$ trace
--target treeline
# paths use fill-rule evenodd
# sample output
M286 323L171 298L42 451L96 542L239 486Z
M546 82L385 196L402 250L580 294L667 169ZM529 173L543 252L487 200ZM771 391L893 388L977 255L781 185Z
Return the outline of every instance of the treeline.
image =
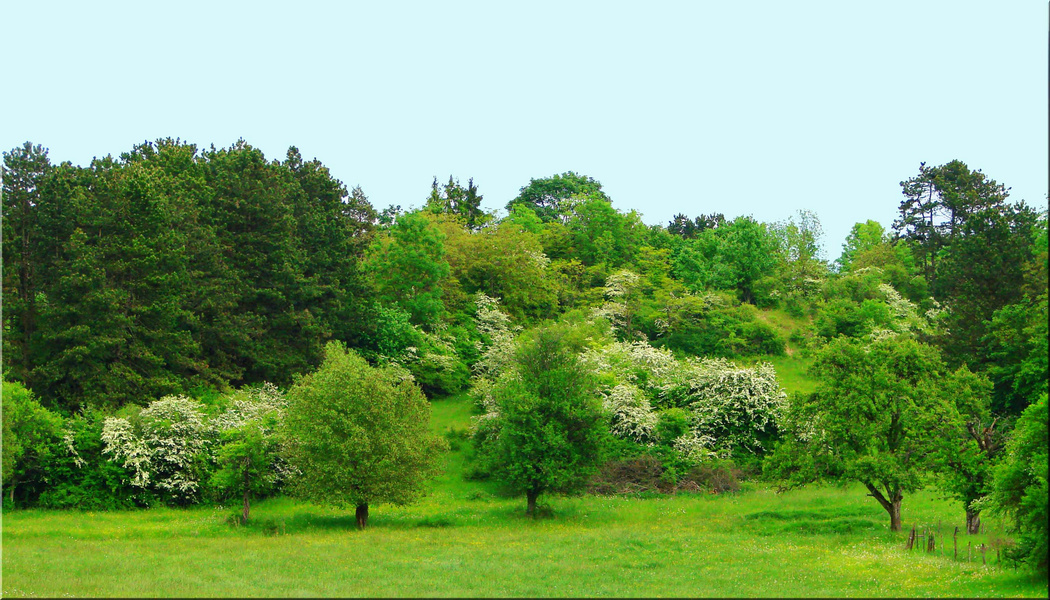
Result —
M419 210L374 209L360 189L349 190L316 161L305 162L293 147L280 163L244 143L205 151L179 141L163 140L81 167L50 164L44 149L28 144L4 154L4 373L5 383L4 489L19 505L118 507L203 501L234 492L229 466L254 446L266 468L240 481L263 481L255 495L297 489L282 463L277 423L262 425L241 413L284 416L283 389L323 372L323 358L395 386L408 378L430 398L471 390L480 416L471 436L472 476L499 479L526 496L531 511L540 492L578 489L587 482L611 490L642 472L662 488L699 484L712 469L768 477L789 486L820 480L857 480L885 507L896 530L904 494L933 483L961 502L972 530L989 501L1044 534L1046 517L1025 508L1047 483L1028 476L1038 440L1047 387L1047 215L1009 200L1007 188L958 161L927 168L901 184L904 197L891 231L871 220L854 226L836 262L822 256L820 220L807 210L776 224L718 214L675 215L666 226L645 226L637 213L617 210L596 179L570 172L530 181L499 215L481 210L482 194L473 180L434 181ZM150 474L138 458L173 446L148 428L168 418L199 432L190 493L173 493L181 472ZM786 354L811 364L816 393L786 396L765 358Z
M7 377L23 382L51 406L67 409L89 406L117 408L129 403L141 404L167 394L265 381L288 384L294 372L307 372L318 364L325 339L335 338L366 348L375 336L368 329L376 310L357 267L374 229L375 213L359 189L349 192L318 161L304 161L293 147L283 162L265 160L261 152L244 143L200 152L195 146L164 139L156 144L143 144L118 157L95 159L90 166L52 165L43 149L29 144L5 154L3 220L4 365Z

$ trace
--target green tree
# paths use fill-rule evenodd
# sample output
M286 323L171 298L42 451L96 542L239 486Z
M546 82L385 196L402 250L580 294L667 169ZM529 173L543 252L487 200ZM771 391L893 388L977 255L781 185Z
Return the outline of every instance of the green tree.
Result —
M884 228L879 222L870 219L862 223L854 224L843 245L842 252L836 262L840 270L849 270L858 255L888 241L889 237Z
M518 196L508 202L506 210L513 214L516 205L522 205L532 210L545 223L561 220L567 221L571 214L573 202L571 199L576 196L609 202L610 200L603 191L599 182L590 177L570 171L540 179L531 179L528 185L521 188Z
M441 282L449 275L450 267L445 257L444 236L423 214L416 212L402 215L388 231L387 235L379 236L370 248L364 266L381 301L396 304L409 313L414 324L430 328L444 314L445 308L442 298Z
M1016 559L1023 560L1033 567L1045 573L1048 566L1048 499L1050 495L1048 483L1048 396L1044 392L1037 401L1027 408L1019 419L1007 447L1005 460L996 468L991 503L995 511L1010 517L1020 538L1018 545L1011 552Z
M566 326L547 326L524 336L517 348L512 362L513 372L501 375L492 391L490 413L480 421L476 435L481 457L496 479L518 494L524 493L527 499L527 515L536 516L537 499L543 492L558 491L568 492L578 489L595 470L608 435L608 425L596 392L592 376L580 366L573 346L571 330Z
M319 369L299 380L288 392L288 405L283 428L286 461L299 472L290 482L292 494L314 501L339 507L355 506L358 527L367 527L369 505L387 502L399 505L411 503L424 495L426 482L435 474L443 442L429 431L430 407L415 383L401 370L370 367L366 361L336 341L325 346L325 358Z
M278 480L278 474L274 469L274 461L278 448L278 439L272 434L278 422L275 414L269 413L223 431L220 437L221 444L216 453L217 470L213 473L210 482L212 486L225 493L242 496L242 523L247 525L250 515L250 497L266 495L273 491Z
M1000 206L973 212L957 226L954 239L942 254L939 279L933 290L936 297L947 305L950 311L946 325L952 334L942 340L946 358L956 364L965 363L978 370L987 360L987 348L981 339L988 334L988 322L997 310L1023 300L1025 290L1025 267L1033 260L1034 240L1038 215L1028 207L1022 204Z
M27 142L22 146L3 153L2 227L4 331L3 346L5 365L11 365L10 374L21 380L26 380L33 367L31 356L37 311L35 301L41 284L37 271L41 266L38 259L39 249L46 242L40 239L40 228L37 222L41 197L41 183L52 168L45 148Z
M918 175L900 183L905 198L899 206L900 217L894 222L893 228L898 237L909 240L917 254L929 287L935 290L939 272L937 264L941 249L953 244L961 226L972 215L983 210L1002 206L1008 194L1008 189L989 178L979 170L971 171L966 164L957 159L940 166L927 167L925 162L921 163Z
M716 285L724 289L737 289L743 302L756 303L755 284L762 277L771 274L778 261L778 243L765 224L756 221L750 217L738 217L728 225L717 229L724 237L716 259L724 265L715 278Z
M450 175L448 183L443 186L439 186L436 176L432 182L431 191L426 202L426 209L433 212L454 215L460 218L469 230L479 230L489 219L479 206L483 198L471 177L468 181L468 186L464 187Z
M940 435L933 436L931 463L940 487L963 505L966 513L966 529L969 534L977 534L980 528L980 500L989 493L992 480L992 469L1003 448L1005 440L1003 421L991 413L991 383L983 376L972 373L964 366L944 378L941 387L951 405L945 418L934 425Z
M936 349L902 336L892 336L867 344L841 338L831 341L817 357L813 370L819 382L817 391L792 402L785 420L785 436L767 467L770 473L781 477L795 485L823 479L854 481L863 484L870 494L888 513L892 532L901 529L901 504L905 493L920 490L932 423L947 413L946 404L937 385L944 370Z
M28 500L36 497L42 491L48 463L55 454L62 434L62 417L41 406L31 391L18 383L4 380L2 384L2 418L3 422L2 471L3 486L13 504L16 498L16 491L25 488L21 495Z

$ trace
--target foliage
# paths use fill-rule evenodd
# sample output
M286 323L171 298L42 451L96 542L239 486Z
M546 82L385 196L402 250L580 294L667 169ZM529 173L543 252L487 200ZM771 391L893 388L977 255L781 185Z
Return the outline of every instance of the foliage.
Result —
M358 508L358 525L363 528L367 523L367 505L377 503L409 504L424 495L426 482L435 474L442 441L428 431L430 408L420 391L404 372L393 367L375 368L337 342L326 345L324 362L317 371L302 378L288 391L288 406L284 421L285 457L297 473L288 484L295 495L320 503L339 507L354 506Z
M382 301L397 305L409 314L413 324L426 327L435 324L445 311L440 283L449 273L449 264L445 258L444 235L422 214L416 212L403 215L391 226L386 235L378 237L370 248L363 267L369 275L378 297Z
M84 405L113 408L202 386L220 387L265 381L285 382L318 362L323 340L332 337L357 343L371 320L357 263L370 237L374 212L359 188L350 192L316 161L304 161L293 147L284 162L266 161L261 152L242 141L229 148L204 151L175 139L140 144L119 157L98 158L87 167L50 165L42 148L31 146L5 154L4 201L4 362L49 405L72 410Z
M123 510L156 504L154 492L130 484L135 474L133 470L109 459L105 452L105 444L102 437L106 414L97 410L89 409L64 420L61 445L53 454L47 465L48 486L40 495L36 503L40 507L56 509L100 510Z
M555 491L567 492L580 489L597 468L607 430L601 406L595 393L591 374L580 368L570 340L571 333L566 326L553 326L535 330L521 341L515 353L512 371L503 374L495 383L489 412L476 421L475 437L480 455L494 477L517 494L525 494L527 498L527 513L535 517L537 498L541 493Z
M509 202L506 208L509 213L514 213L518 206L522 206L532 211L545 223L566 218L574 206L570 199L577 197L593 198L608 201L609 199L602 190L599 182L590 177L569 171L564 173L541 179L531 179L528 185L521 188L518 196Z
M692 434L680 443L689 445L689 452L699 456L699 448L708 447L722 455L760 453L766 452L771 437L775 434L784 409L786 395L779 385L773 367L767 363L761 363L752 368L737 367L724 359L691 359L683 360L677 369L673 369L658 387L658 405L687 408L692 416Z
M936 434L931 439L930 465L936 481L943 490L961 503L966 513L968 534L976 534L980 527L980 502L990 490L992 479L992 470L1004 446L1006 426L1004 420L991 413L991 384L985 377L971 372L964 366L956 371L944 377L939 387L950 403L943 419L933 425Z
M443 186L439 186L436 176L432 182L431 191L426 202L426 209L434 212L454 215L461 219L466 227L471 230L478 230L487 222L486 216L480 208L480 204L483 198L474 184L473 178L469 179L467 188L460 185L459 181L450 175L448 182Z
M280 476L280 466L278 462L279 439L275 433L281 422L283 415L279 410L260 411L255 407L251 407L254 414L235 425L233 420L220 434L220 444L216 452L217 468L212 475L209 483L220 492L235 496L240 495L243 500L242 523L248 523L250 513L249 498L268 495L276 489Z
M105 419L102 432L103 451L132 472L131 485L154 491L167 501L179 504L193 503L199 499L201 479L208 465L209 453L215 437L214 429L206 420L200 403L184 396L168 396L155 401L130 418L112 417Z
M921 489L924 461L930 441L932 426L947 413L947 404L938 385L945 369L935 349L904 336L884 336L868 344L838 337L819 353L813 370L821 383L815 393L794 400L785 419L785 434L767 468L769 472L797 484L823 479L855 481L861 483L889 514L892 531L901 529L900 506L905 493Z
M40 405L32 392L19 383L5 380L2 384L2 412L3 424L2 475L4 491L8 493L12 502L16 499L16 490L25 499L32 500L43 491L47 478L47 466L58 451L58 443L63 434L61 417Z
M1043 393L1039 399L1025 410L1018 421L1012 437L1007 446L1005 459L995 470L991 504L996 511L1010 516L1020 538L1019 543L1013 553L1016 558L1023 560L1042 573L1046 573L1048 564L1048 500L1050 493L1048 486L1048 429L1047 394Z

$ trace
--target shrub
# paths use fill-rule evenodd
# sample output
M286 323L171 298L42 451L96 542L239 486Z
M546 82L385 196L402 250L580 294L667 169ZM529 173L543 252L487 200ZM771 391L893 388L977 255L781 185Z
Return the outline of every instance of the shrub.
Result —
M103 425L107 415L97 410L89 410L65 420L61 447L55 454L47 469L48 486L40 495L38 503L40 507L60 509L101 510L120 510L149 505L155 501L154 493L132 485L134 471L117 462L111 461L104 454L105 444L102 439Z
M167 396L152 403L132 418L107 418L103 424L102 439L105 445L103 452L133 472L131 484L140 488L153 490L169 503L183 504L195 502L199 499L200 483L208 467L209 450L215 439L215 432L205 420L201 403L183 396Z

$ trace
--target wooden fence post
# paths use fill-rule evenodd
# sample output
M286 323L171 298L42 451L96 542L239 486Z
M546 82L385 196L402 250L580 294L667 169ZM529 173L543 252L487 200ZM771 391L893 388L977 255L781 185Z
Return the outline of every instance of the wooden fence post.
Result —
M982 558L982 565L986 565L985 546L983 542L980 549Z
M956 526L953 534L954 554L954 559L958 561L958 546L957 542L958 526Z
M932 531L929 535L927 545L927 553L931 553L935 551L936 543L935 537Z
M971 552L972 542L968 540L967 559L967 563L971 562Z

